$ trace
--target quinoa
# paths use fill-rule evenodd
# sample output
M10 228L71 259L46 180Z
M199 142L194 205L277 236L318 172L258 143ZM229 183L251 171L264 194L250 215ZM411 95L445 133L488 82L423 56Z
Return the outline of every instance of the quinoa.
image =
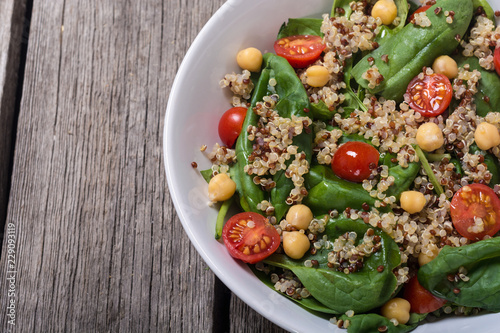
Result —
M500 47L500 26L495 27L494 22L484 16L478 16L474 27L471 29L468 41L462 41L461 46L465 49L461 52L464 56L469 57L474 56L478 58L480 66L488 70L494 70L494 61L493 52L490 47Z
M420 12L422 13L415 13L411 21L412 24L425 28L426 27L430 27L432 24L430 20L425 12Z
M297 117L293 115L289 118L280 117L277 112L273 109L279 99L278 95L264 96L263 101L258 103L252 110L260 117L259 126L250 126L246 129L249 134L249 140L254 142L254 150L248 159L250 163L244 167L244 172L250 175L255 175L254 182L262 187L266 190L270 190L275 186L274 182L262 181L262 177L268 174L272 176L280 171L284 171L286 177L292 179L294 186L289 195L286 201L289 205L300 203L307 192L304 185L304 180L303 176L309 171L309 163L305 158L305 154L299 150L297 146L293 145L293 138L309 128L312 123L311 119L307 117Z
M339 17L331 17L327 14L323 15L323 19L321 31L324 35L323 42L326 45L324 58L319 60L315 64L324 66L330 74L329 82L323 87L319 88L309 87L306 83L307 78L305 69L297 72L304 85L312 103L324 102L330 111L334 111L338 106L344 102L345 97L341 90L346 88L343 75L343 71L346 60L351 58L353 53L360 51L365 51L374 49L377 44L373 41L380 29L381 21L379 18L374 18L364 13L366 4L352 2L351 7L353 11L349 19L343 16Z
M377 66L375 65L374 65L368 69L364 74L363 72L362 78L368 81L368 88L373 89L381 83L384 79L384 78L380 73Z
M229 87L234 95L231 102L234 107L239 106L246 107L249 99L250 99L254 86L250 78L251 73L247 70L243 70L241 74L232 73L230 74L226 74L223 79L219 83L221 88Z
M215 143L211 151L206 155L210 160L212 164L211 170L213 177L219 173L229 173L229 166L236 162L236 157L234 149L230 149L224 146L221 146L217 143ZM202 147L202 150L205 151L206 147Z

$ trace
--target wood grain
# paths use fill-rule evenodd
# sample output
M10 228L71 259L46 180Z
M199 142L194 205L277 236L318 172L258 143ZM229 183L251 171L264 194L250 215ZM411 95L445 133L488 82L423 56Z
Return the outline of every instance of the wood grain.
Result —
M168 193L162 160L162 129L168 94L176 72L188 47L204 24L224 1L182 0L94 1L55 0L34 2L16 144L7 222L15 227L15 286L16 326L9 325L6 310L0 314L0 331L27 332L207 332L215 330L214 322L226 320L230 331L266 332L278 330L275 326L233 297L230 312L220 313L215 294L216 279L189 242L177 217ZM0 262L0 302L2 309L9 301L6 278L10 277L7 256L3 255ZM5 240L2 251L9 249Z
M0 239L2 239L3 227L6 219L8 198L10 186L10 172L13 136L15 132L14 126L16 97L21 45L23 41L24 16L26 4L26 0L2 0L0 3L0 231Z

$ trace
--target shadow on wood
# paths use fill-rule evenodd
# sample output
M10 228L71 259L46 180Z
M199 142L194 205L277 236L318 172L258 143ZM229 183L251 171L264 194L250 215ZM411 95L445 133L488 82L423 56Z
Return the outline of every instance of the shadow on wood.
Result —
M19 108L27 43L27 36L29 29L29 19L25 18L26 8L26 0L8 0L0 2L0 47L0 241L2 240L7 213L12 165L13 151L15 136L16 119Z

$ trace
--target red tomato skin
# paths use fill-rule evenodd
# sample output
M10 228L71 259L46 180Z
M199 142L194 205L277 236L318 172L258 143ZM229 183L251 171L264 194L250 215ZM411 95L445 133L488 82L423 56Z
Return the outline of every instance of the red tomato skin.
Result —
M322 42L322 37L311 35L296 35L282 38L274 42L274 49L277 55L286 58L292 67L297 69L300 68L304 68L315 62L320 56L326 46ZM305 47L306 53L300 51L299 47ZM295 43L298 45L293 45Z
M493 190L489 187L482 184L475 183L463 187L455 193L450 205L450 212L453 225L460 235L472 241L477 241L482 239L486 236L494 236L500 229L500 200ZM485 227L483 232L476 233L468 230L474 223L474 216L490 218L494 215L494 221L489 221ZM467 187L475 194L478 199L485 200L489 197L488 209L485 208L484 201L478 204L469 202L463 197L463 194Z
M419 13L427 11L431 6L432 5L424 5L426 6L421 6L413 12L409 18L408 22L409 21L410 22L414 19L414 15L417 13Z
M379 153L372 145L363 142L349 141L340 146L335 153L332 159L331 166L334 173L341 178L353 182L361 182L370 176L372 169L378 167Z
M232 216L226 223L223 228L222 237L228 251L233 258L239 259L249 264L253 264L264 259L276 251L280 244L280 236L274 226L272 226L266 218L259 214L252 212L244 212ZM268 238L268 242L263 249L257 253L252 250L256 244L263 245L266 236ZM242 221L249 221L253 221L254 226L250 227ZM248 247L249 254L242 253Z
M415 276L405 285L404 294L404 298L410 303L411 307L410 312L419 313L419 314L428 313L432 312L442 307L447 301L444 299L439 298L435 296L429 291L422 286L419 282L417 276Z
M406 93L407 93L410 99L409 105L413 109L426 117L434 117L443 113L448 107L452 99L453 89L450 80L443 74L434 73L429 75L425 74L423 79L418 78L420 74L413 78L408 85ZM414 99L415 94L421 97L423 103L421 104ZM423 89L416 89L417 85L423 87Z
M497 47L494 52L494 63L497 74L500 75L500 47Z
M219 121L218 130L219 136L222 142L225 146L229 148L233 147L238 137L241 132L242 126L246 116L247 108L241 107L233 107L225 112L222 116Z

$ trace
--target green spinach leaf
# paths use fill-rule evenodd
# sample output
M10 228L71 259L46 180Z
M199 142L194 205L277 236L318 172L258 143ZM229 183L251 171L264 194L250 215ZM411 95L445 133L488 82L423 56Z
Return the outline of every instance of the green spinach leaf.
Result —
M351 0L334 0L330 16L333 17L337 17L344 16L348 18L349 18L352 12L352 10L349 4L353 1Z
M287 23L283 23L280 29L278 34L277 39L295 35L310 35L323 36L321 31L322 19L316 18L290 18Z
M500 112L500 77L495 72L488 71L480 66L478 58L474 56L470 57L465 57L460 55L453 58L457 61L458 66L462 67L467 63L470 67L470 71L477 70L481 73L481 78L478 83L477 87L478 91L474 96L474 102L476 105L476 113L482 117L484 117L490 112ZM458 101L454 101L455 105L459 103Z
M495 22L495 18L494 11L490 5L489 4L487 0L471 0L473 1L474 13L480 7L482 7L487 17L494 22Z
M392 271L400 262L399 247L390 236L375 228L375 234L381 237L381 249L364 260L364 266L360 271L349 274L345 274L327 266L329 249L323 248L317 251L315 255L309 254L299 260L294 260L283 254L274 254L263 261L267 264L291 270L308 290L314 298L337 313L344 313L349 310L359 313L367 311L382 305L391 298L397 287L397 281ZM348 232L355 232L358 236L358 242L363 239L363 236L371 226L366 224L361 220L353 220L344 218L331 219L326 227L325 233L332 242L340 236ZM304 267L304 260L318 260L318 267ZM384 266L383 271L379 272L376 268Z
M409 332L415 328L418 324L404 325L400 324L396 326L387 318L375 313L371 313L367 314L355 315L352 317L348 317L344 314L340 319L344 320L349 320L350 323L347 329L347 333L374 332L380 332L379 328L381 329L385 327L387 329L383 332L390 333L402 333Z
M212 169L208 169L204 170L201 170L200 173L206 182L209 183L212 177L213 172Z
M419 269L418 275L418 279L422 286L423 286L437 296L448 300L456 304L469 307L477 307L496 312L500 311L500 259L500 237L496 237L460 247L456 248L445 246L436 258ZM464 267L467 271L466 277L470 280L466 281L458 278L458 282L450 282L447 277L451 274L453 276L459 272L460 267Z
M240 198L240 206L246 211L251 211L262 214L262 211L257 208L258 204L268 197L260 187L253 182L253 175L249 175L244 171L244 167L248 164L248 158L253 150L253 142L249 140L249 135L246 131L242 131L237 140L235 148L235 152L237 160L236 164L231 169L231 178L236 182L236 188ZM264 68L255 86L251 101L251 105L248 109L242 128L246 128L251 125L256 126L258 121L258 116L253 112L253 108L259 100L260 102L264 96L269 95L268 84L270 78L271 70Z
M281 117L290 118L293 116L302 117L308 116L304 109L310 109L309 99L304 87L295 72L286 59L269 53L263 56L266 67L270 72L270 78L276 79L276 84L275 88L279 98L275 108ZM294 187L293 181L287 177L284 170L280 170L272 177L277 186L271 190L271 202L275 209L275 217L279 222L290 206L285 201ZM307 162L310 164L312 156L312 130L305 130L301 133L293 138L293 144L297 146L299 152L305 153ZM289 160L287 165L293 161Z

